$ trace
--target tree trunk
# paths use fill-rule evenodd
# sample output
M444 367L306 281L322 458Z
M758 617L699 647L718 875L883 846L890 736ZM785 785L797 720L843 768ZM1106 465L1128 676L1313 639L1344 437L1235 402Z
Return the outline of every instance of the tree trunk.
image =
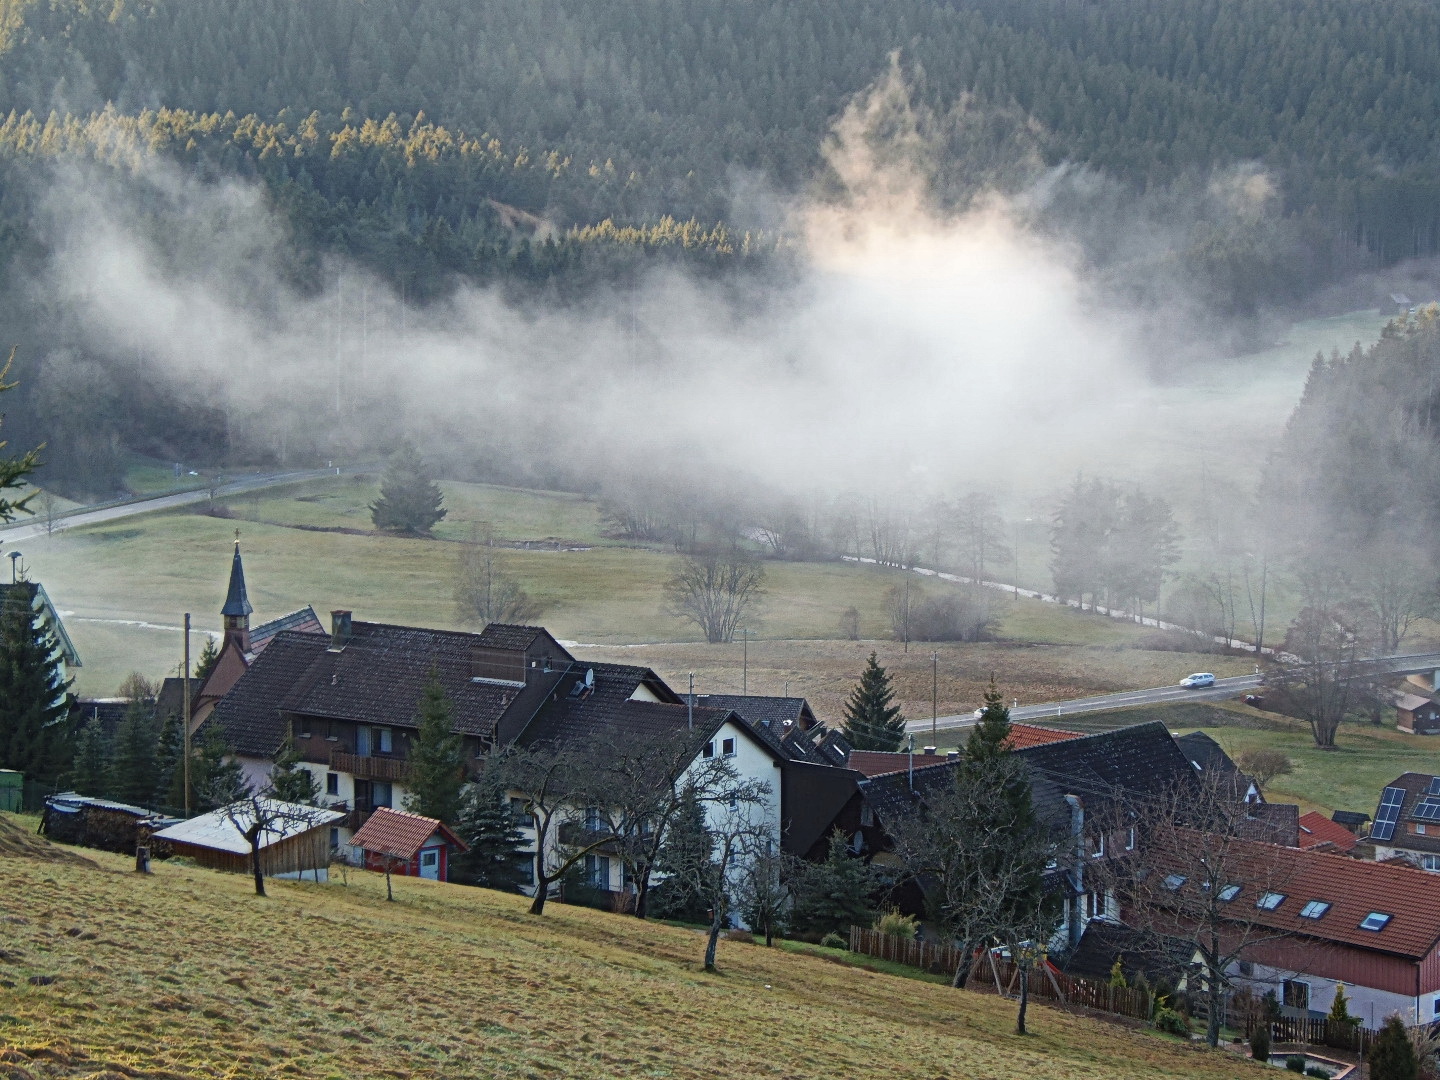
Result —
M1026 1025L1026 1017L1028 1005L1028 992L1029 972L1027 967L1019 966L1019 1002L1016 1025L1016 1034L1022 1036L1027 1034Z
M964 988L967 982L973 966L973 951L962 950L962 958L958 964L951 984L953 988Z
M387 893L387 901L393 902L394 899L393 894L391 874L391 867L388 857L385 864L385 878Z
M1221 1013L1223 1005L1223 987L1220 980L1212 970L1207 990L1208 1004L1208 1014L1206 1032L1206 1040L1209 1046L1213 1048L1217 1047L1220 1039Z
M634 912L635 917L642 920L646 919L648 915L648 897L650 885L650 872L647 866L637 877L636 888L637 888Z
M538 883L528 912L533 915L542 915L545 907L550 879L541 879Z
M259 833L250 837L252 870L254 880L255 894L260 897L266 897L260 854Z
M765 926L765 944L767 948L773 947L774 929L773 922L767 919Z
M704 966L704 970L712 973L716 970L715 961L719 934L722 926L723 913L721 905L717 905L713 910L711 924L708 935Z

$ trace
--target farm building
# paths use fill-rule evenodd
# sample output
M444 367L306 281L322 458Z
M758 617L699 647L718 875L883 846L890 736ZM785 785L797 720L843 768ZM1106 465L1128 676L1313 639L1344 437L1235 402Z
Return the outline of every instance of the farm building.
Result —
M137 846L146 842L154 831L175 823L178 819L157 814L144 807L68 792L46 798L40 832L55 841L128 855L134 853Z
M154 839L168 844L173 854L193 859L197 864L224 872L251 873L252 847L246 835L258 818L262 825L259 842L261 870L265 877L302 878L308 875L317 881L327 881L331 852L331 827L345 816L340 812L257 797L178 823L155 833Z
M1416 734L1433 734L1440 733L1440 707L1432 697L1402 692L1395 695L1395 702L1398 730Z
M438 820L411 813L382 807L377 809L351 840L351 846L363 851L365 867L370 870L447 881L450 856L469 849L451 830Z

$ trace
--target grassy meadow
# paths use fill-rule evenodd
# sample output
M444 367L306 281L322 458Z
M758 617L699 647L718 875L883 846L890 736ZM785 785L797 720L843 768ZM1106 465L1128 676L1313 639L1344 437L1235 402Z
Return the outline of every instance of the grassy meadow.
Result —
M344 1080L357 1076L406 1078L713 1077L850 1077L1120 1080L1216 1080L1264 1075L1238 1056L1031 1005L1030 1037L1013 1036L1014 1003L761 945L722 941L717 975L702 972L700 932L553 904L542 918L527 915L523 897L398 878L395 903L386 903L382 877L351 870L348 885L271 882L269 899L255 898L248 878L160 862L150 877L135 876L121 857L87 851L95 868L0 855L0 1074L17 1077L172 1078L292 1077Z
M664 548L607 540L596 503L577 495L458 483L443 484L449 513L429 540L375 534L366 508L377 493L376 479L344 477L258 492L223 502L228 518L193 512L156 513L65 531L26 542L26 561L56 602L83 658L76 689L85 694L108 695L135 668L153 677L176 670L184 611L200 631L218 630L234 533L239 528L256 623L312 603L323 619L330 608L349 607L361 619L456 627L452 598L459 543L486 522L508 546L503 561L543 609L538 619L564 640L612 648L594 654L620 659L613 647L652 643L644 650L621 649L622 655L682 679L691 669L702 675L701 690L730 693L743 683L743 647L697 645L695 627L666 613L663 589L675 556ZM884 592L901 576L895 571L850 563L766 563L766 597L750 627L758 692L814 693L822 707L833 699L834 716L872 646L903 669L902 702L916 716L931 709L930 648L917 645L906 652L889 638ZM1034 601L1003 599L1002 636L1040 646L1022 655L1003 645L939 645L942 710L972 709L991 673L1025 702L1167 682L1216 660L1136 649L1147 633L1137 626ZM856 606L864 645L838 640L841 612Z

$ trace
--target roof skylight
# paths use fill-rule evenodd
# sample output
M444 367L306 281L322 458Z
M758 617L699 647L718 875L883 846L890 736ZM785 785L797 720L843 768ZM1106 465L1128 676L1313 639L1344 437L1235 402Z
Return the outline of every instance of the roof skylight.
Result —
M1256 903L1257 908L1264 910L1271 911L1275 910L1286 898L1286 894L1275 892L1266 892Z
M1301 917L1312 919L1318 919L1324 915L1331 907L1331 903L1319 900L1312 900L1307 903L1299 913Z
M1365 917L1359 925L1360 928L1372 931L1378 931L1384 928L1392 918L1390 914L1372 911Z

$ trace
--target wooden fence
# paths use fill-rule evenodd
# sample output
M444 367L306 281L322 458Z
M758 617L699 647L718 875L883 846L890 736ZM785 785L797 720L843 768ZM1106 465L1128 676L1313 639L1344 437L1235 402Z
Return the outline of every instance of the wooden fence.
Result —
M852 926L850 930L850 951L895 962L934 973L953 975L961 960L962 952L952 946L883 934L873 929Z
M1356 1052L1364 1056L1375 1033L1357 1023L1319 1019L1282 1018L1270 1021L1271 1042L1315 1045ZM1247 1041L1261 1019L1253 1016L1246 1018L1244 1029Z

